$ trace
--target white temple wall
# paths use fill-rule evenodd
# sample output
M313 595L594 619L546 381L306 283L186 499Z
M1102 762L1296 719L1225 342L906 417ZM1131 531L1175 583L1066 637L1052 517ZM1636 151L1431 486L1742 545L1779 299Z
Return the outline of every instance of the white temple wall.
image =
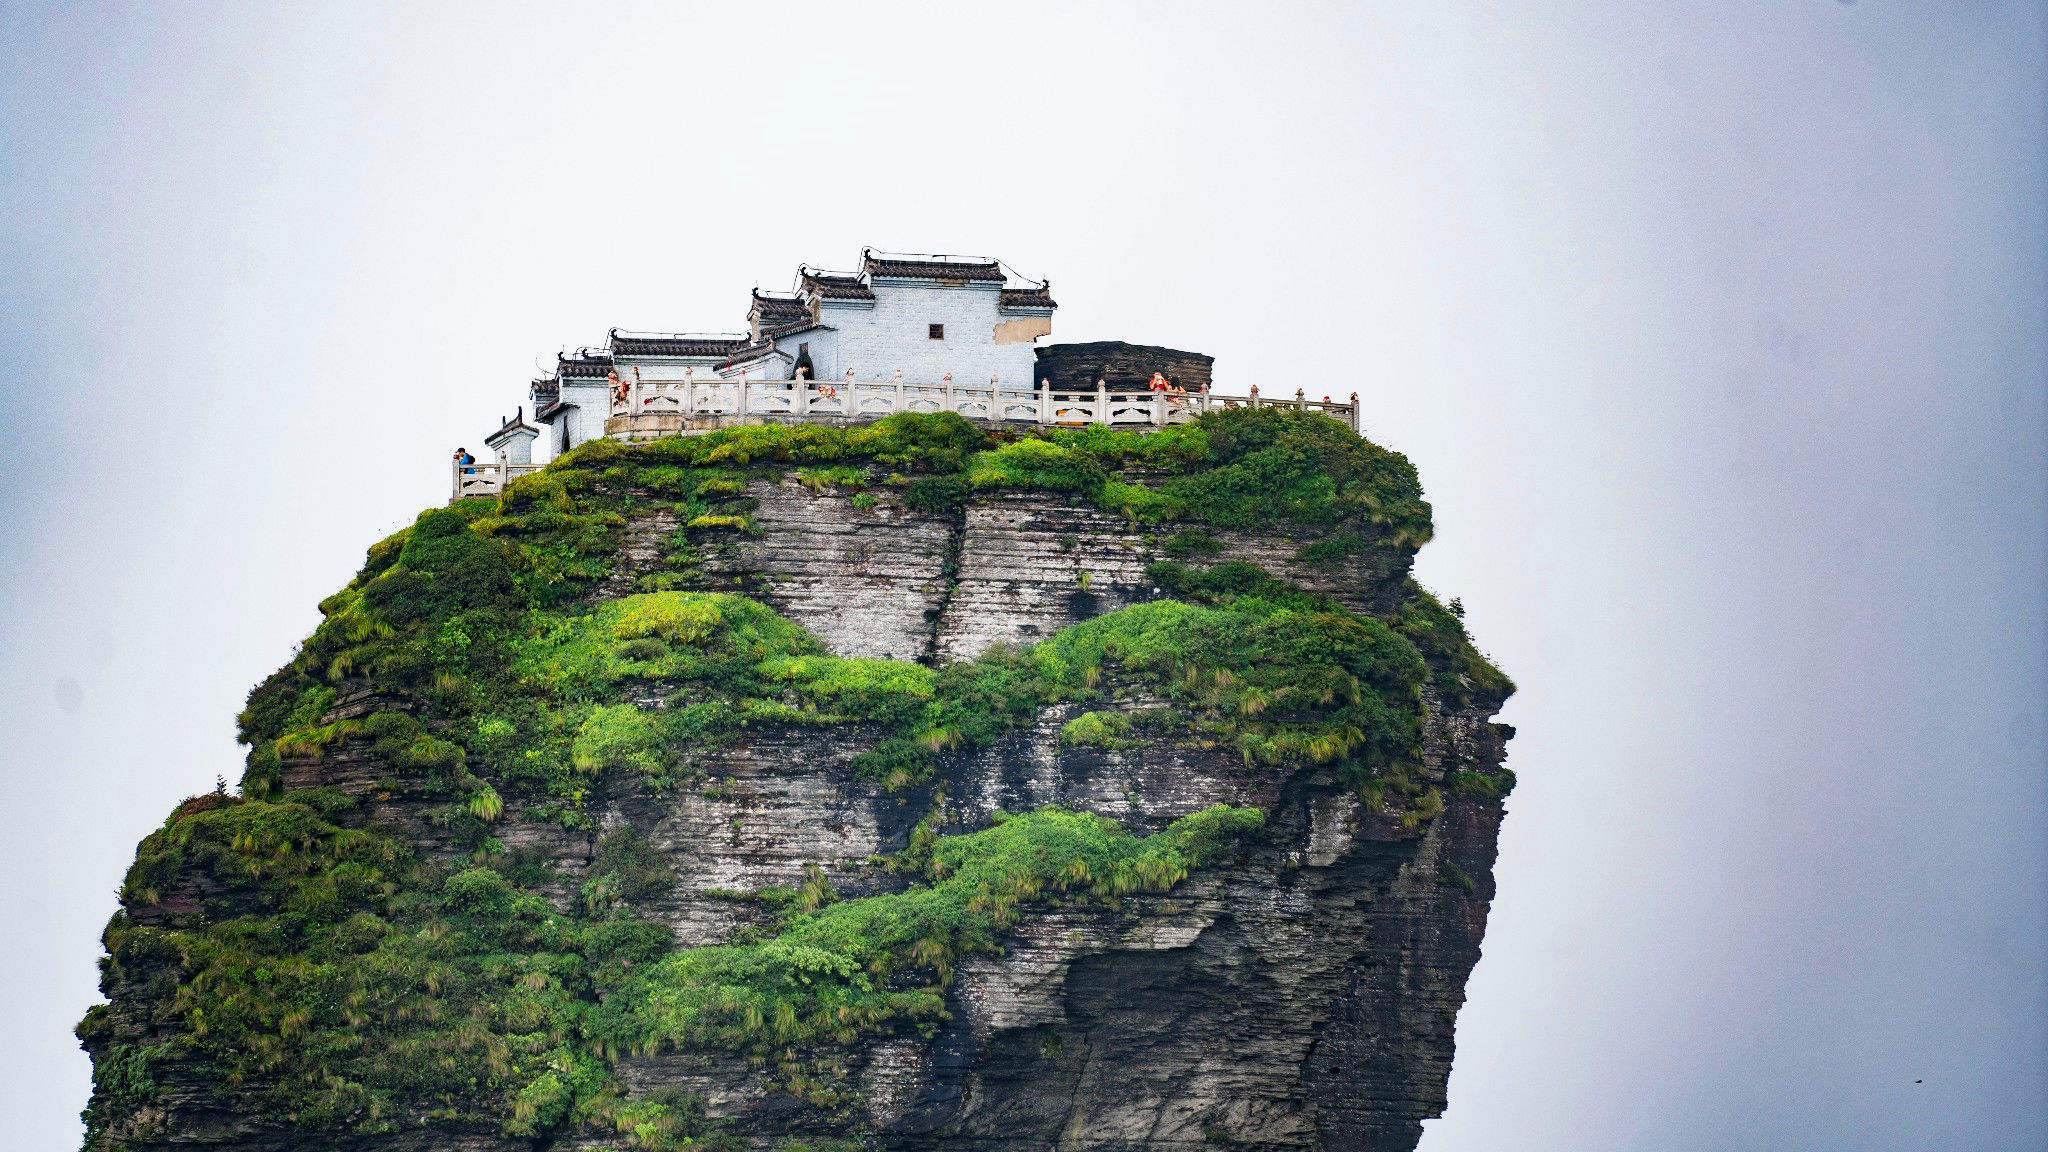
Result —
M825 306L820 319L837 330L829 340L817 339L819 332L797 337L811 340L813 361L818 361L827 347L834 361L829 372L821 361L819 377L839 377L850 366L860 380L889 380L899 368L907 381L936 382L949 371L958 383L985 383L993 371L1004 384L1029 384L1036 361L1032 343L995 344L995 327L1003 318L998 312L999 285L956 287L879 283L872 286L877 298L873 309ZM929 339L929 324L944 324L944 339Z

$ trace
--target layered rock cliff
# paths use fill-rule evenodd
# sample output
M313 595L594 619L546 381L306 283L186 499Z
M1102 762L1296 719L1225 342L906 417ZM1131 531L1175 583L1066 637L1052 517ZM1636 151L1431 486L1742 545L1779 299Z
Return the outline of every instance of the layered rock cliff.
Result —
M255 689L241 723L251 754L239 793L193 797L141 846L107 935L102 1004L79 1027L96 1065L88 1148L353 1148L1408 1149L1443 1105L1457 1011L1485 924L1510 732L1489 719L1512 688L1470 645L1456 616L1407 577L1429 517L1408 462L1313 414L1231 411L1149 436L1086 428L1008 439L949 417L900 417L863 429L752 427L645 445L590 444L492 501L465 501L378 545L292 664Z

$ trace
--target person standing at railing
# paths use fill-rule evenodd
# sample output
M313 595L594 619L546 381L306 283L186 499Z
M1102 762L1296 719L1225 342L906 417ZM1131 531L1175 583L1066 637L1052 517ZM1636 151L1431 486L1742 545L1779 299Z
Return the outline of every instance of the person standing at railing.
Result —
M1155 399L1163 398L1167 405L1177 409L1185 404L1185 391L1164 376L1161 372L1155 371L1149 382L1149 390L1155 394Z

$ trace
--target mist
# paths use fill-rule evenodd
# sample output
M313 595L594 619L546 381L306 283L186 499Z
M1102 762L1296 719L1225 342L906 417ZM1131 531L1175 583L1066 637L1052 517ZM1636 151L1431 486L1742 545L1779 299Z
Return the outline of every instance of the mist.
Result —
M1417 576L1465 605L1473 637L1521 686L1501 718L1518 729L1492 918L1459 1024L1447 1115L1428 1124L1422 1149L2036 1149L2048 1142L2048 21L2039 5L1723 1L1650 6L1576 1L1509 10L1480 4L935 6L0 5L0 346L11 427L0 504L0 926L6 1044L0 1107L20 1148L75 1146L91 1070L69 1029L95 999L97 940L135 846L184 797L240 776L233 720L250 686L286 661L371 544L445 498L447 453L495 428L557 351L628 330L740 328L748 287L784 288L796 264L848 266L862 247L993 255L1053 285L1055 342L1115 338L1213 353L1219 388L1361 394L1368 435L1415 460L1437 516Z

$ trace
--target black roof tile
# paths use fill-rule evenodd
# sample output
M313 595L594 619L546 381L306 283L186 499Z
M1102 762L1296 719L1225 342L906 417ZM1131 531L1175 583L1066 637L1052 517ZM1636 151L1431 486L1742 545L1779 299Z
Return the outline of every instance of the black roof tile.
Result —
M610 354L585 349L575 353L561 355L558 359L557 377L562 378L603 377L612 370L613 360Z
M971 281L1004 283L1008 278L997 261L978 262L884 257L864 256L864 273L873 277Z
M807 269L800 269L800 290L828 300L874 301L875 297L873 291L865 281L854 275L814 272Z
M613 357L662 356L725 358L748 343L746 336L671 334L624 335L615 330L610 337L610 347Z
M809 307L802 299L792 296L764 295L757 289L752 292L749 317L758 316L763 326L787 323L800 319L808 319L810 315Z
M776 347L773 339L769 338L742 346L733 352L721 367L729 367L763 358L776 352Z
M1000 293L999 308L1056 308L1057 306L1050 294L1048 285L1042 285L1031 288L1021 289L1004 288Z

